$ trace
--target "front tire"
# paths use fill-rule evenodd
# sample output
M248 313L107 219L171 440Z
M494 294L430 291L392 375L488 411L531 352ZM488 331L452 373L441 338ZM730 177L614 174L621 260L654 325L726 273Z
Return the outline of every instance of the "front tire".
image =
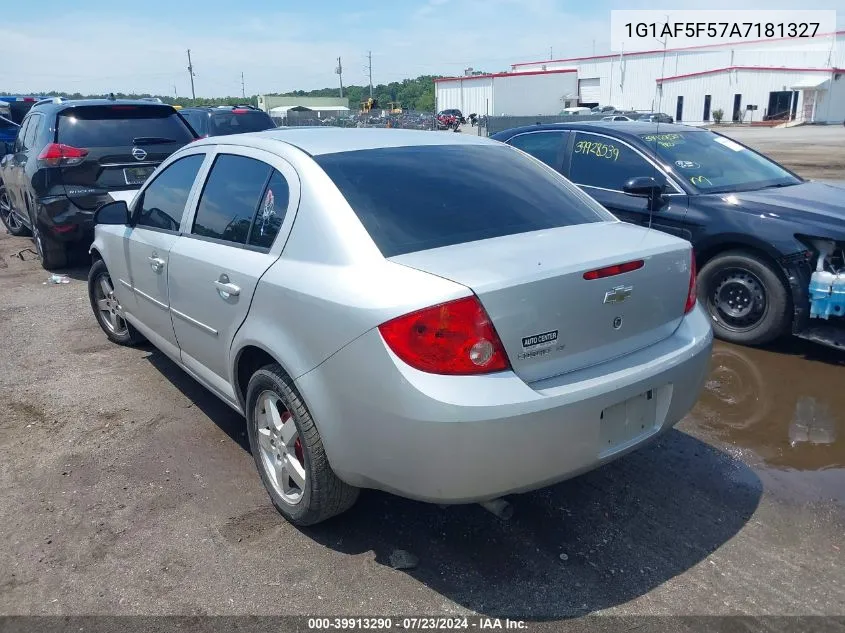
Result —
M327 459L320 435L309 412L290 379L278 364L271 364L257 371L249 381L246 396L246 414L250 447L263 483L278 511L291 523L301 526L315 525L349 509L357 499L360 489L347 485L335 475Z
M16 215L11 202L11 198L5 185L0 182L0 220L10 234L14 236L27 236L31 234L26 227Z
M743 251L729 251L715 256L702 268L698 276L699 300L710 315L714 333L720 339L743 345L755 346L767 344L787 333L792 319L792 302L786 284L771 264L757 255Z
M114 286L104 261L98 259L93 263L88 276L88 290L90 303L99 324L109 339L116 344L128 346L136 345L144 340L141 334L126 320L121 306L114 292Z

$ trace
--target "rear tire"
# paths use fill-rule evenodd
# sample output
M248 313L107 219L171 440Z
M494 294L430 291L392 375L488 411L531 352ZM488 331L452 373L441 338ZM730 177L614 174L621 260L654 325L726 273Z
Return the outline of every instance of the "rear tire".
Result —
M36 223L33 223L33 238L35 242L37 252L43 268L49 271L64 268L67 264L67 252L64 244L53 240L41 232Z
M250 447L263 483L278 511L291 523L301 526L315 525L349 509L357 499L360 490L345 483L336 476L328 462L320 435L308 410L290 379L278 364L271 364L257 371L248 382L246 397L246 414ZM290 474L292 470L300 473L295 476Z
M716 337L737 344L754 346L767 344L787 333L792 319L792 301L786 284L772 265L758 255L743 251L727 251L712 258L701 270L698 277L698 288L699 300L709 314Z
M11 199L5 185L0 182L0 220L8 232L14 236L29 236L30 232L17 216L11 203Z

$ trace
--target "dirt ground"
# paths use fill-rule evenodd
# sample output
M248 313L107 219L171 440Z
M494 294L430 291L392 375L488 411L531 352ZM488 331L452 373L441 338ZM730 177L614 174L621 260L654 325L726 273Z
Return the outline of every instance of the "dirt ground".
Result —
M90 312L83 268L72 270L70 284L48 286L27 239L0 235L0 535L0 614L257 614L341 615L474 613L550 621L589 614L845 615L845 407L843 355L794 340L764 351L717 345L711 378L695 411L657 443L597 471L543 491L513 497L514 517L504 523L478 506L441 508L366 491L353 511L319 527L297 530L279 517L264 493L247 447L243 421L153 348L122 348L109 344ZM760 147L808 176L843 177L845 135L831 142L828 129L800 132L812 135L811 150L791 130L736 133L737 138ZM395 549L408 550L420 559L416 568L399 572L388 563Z

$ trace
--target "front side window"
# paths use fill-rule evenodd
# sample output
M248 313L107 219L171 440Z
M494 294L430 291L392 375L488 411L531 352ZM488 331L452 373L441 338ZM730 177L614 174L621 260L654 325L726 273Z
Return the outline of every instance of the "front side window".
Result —
M505 144L490 145L442 145L402 147L340 152L317 156L315 160L337 186L383 255L390 257L423 250L534 231L593 222L613 221L614 217L562 177Z
M780 187L798 184L803 182L775 163L728 138L706 131L644 134L639 137L651 148L664 164L669 165L675 174L703 193L723 193L754 190L770 187Z
M241 244L247 243L253 219L263 198L266 186L273 170L268 164L252 158L228 154L220 154L215 161L201 195L192 231L196 235ZM273 210L277 209L274 201Z
M559 170L562 164L562 158L567 136L566 132L553 132L532 132L518 135L509 140L509 144L522 150L554 168Z
M181 221L194 181L205 158L205 154L197 154L180 159L172 163L156 176L136 204L136 214L135 225L172 231L179 231Z
M639 154L628 146L612 138L579 132L575 135L570 164L570 179L577 184L613 190L622 191L625 183L632 178L643 176L654 176L655 168Z

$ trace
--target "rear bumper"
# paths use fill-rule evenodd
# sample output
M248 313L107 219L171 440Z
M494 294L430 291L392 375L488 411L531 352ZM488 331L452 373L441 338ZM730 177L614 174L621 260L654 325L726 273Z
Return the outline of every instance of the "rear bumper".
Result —
M607 363L529 385L510 372L474 377L437 376L417 371L400 362L385 345L377 329L369 332L296 381L319 429L330 462L337 475L352 485L381 489L418 500L448 503L472 502L543 487L585 472L639 447L678 422L694 406L707 375L713 339L710 325L701 307L695 307L672 336L652 346ZM655 409L648 424L620 442L609 444L601 413L608 408L650 391L654 393Z
M93 242L94 231L93 216L95 211L82 209L73 204L66 196L55 196L41 199L37 204L36 220L40 232L56 242L71 243L83 242L87 244Z

